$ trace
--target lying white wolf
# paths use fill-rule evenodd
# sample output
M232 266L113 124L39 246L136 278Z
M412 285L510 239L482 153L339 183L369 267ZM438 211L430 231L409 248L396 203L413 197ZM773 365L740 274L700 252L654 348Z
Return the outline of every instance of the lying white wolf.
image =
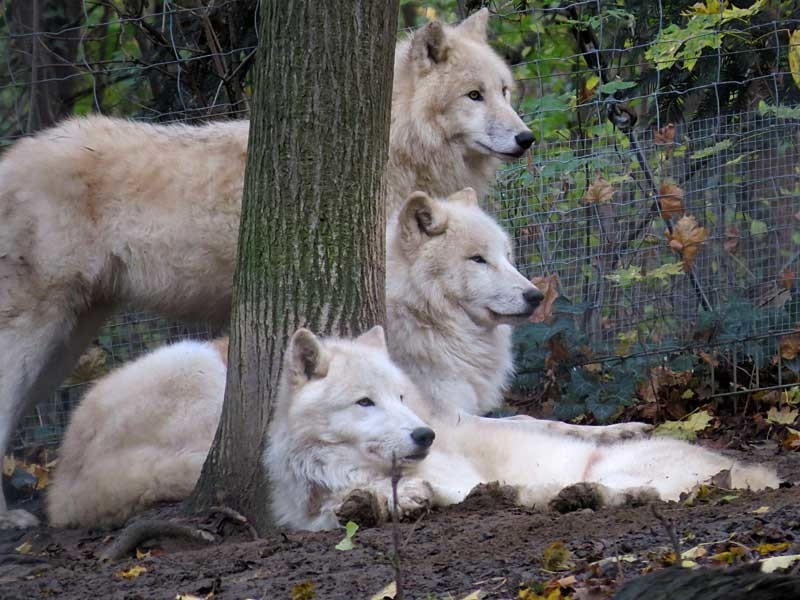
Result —
M778 485L776 474L761 467L742 465L731 459L673 439L632 441L606 446L532 430L522 422L450 414L444 417L434 415L407 375L391 361L379 326L353 341L318 338L303 328L294 335L287 351L264 461L272 480L272 511L278 524L295 529L325 529L337 526L337 512L353 490L366 490L377 496L384 512L390 492L391 457L396 456L404 476L398 487L400 513L414 513L427 506L460 502L476 484L496 481L516 487L519 503L546 509L566 485L590 481L603 504L658 497L671 500L724 469L731 469L731 487L759 489ZM177 500L190 494L214 434L223 399L224 365L215 344L193 342L166 347L119 369L97 384L78 408L64 438L59 464L48 493L48 514L52 525L117 525L154 500Z
M11 434L23 413L53 392L105 320L121 307L151 311L179 319L224 324L229 316L249 125L246 121L218 122L202 126L156 125L99 117L69 121L14 144L0 162L0 348L13 350L0 352L0 455L4 454ZM469 184L481 190L488 189L500 160L520 156L532 144L533 136L511 107L510 94L513 84L509 69L487 44L486 30L487 11L480 11L454 28L431 22L397 47L387 182L390 211L417 188L446 196ZM33 525L36 521L27 511L7 511L4 497L0 493L0 527Z

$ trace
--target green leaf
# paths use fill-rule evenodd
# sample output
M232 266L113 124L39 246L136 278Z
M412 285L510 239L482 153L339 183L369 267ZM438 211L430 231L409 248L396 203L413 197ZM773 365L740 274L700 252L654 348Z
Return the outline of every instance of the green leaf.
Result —
M731 147L733 143L731 139L725 139L709 147L691 154L689 158L696 159L705 158L713 155L719 152L727 149Z
M599 91L605 94L612 94L620 90L629 89L635 87L638 83L629 81L616 80L604 84L599 87Z
M750 232L752 236L761 235L767 233L768 229L767 225L764 221L753 219L750 224Z
M691 441L695 440L697 432L701 431L707 428L714 417L704 409L693 413L681 421L667 421L658 426L652 434L659 436L670 437Z
M345 536L335 547L336 550L346 551L354 548L353 538L358 530L359 529L359 525L352 521L348 521L345 527Z

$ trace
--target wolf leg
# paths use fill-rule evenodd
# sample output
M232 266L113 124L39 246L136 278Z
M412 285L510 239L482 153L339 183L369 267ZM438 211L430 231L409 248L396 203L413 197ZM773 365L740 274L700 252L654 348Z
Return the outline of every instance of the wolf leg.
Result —
M6 320L0 313L0 455L4 455L8 449L12 435L22 416L38 402L48 397L68 374L71 368L111 312L110 308L99 308L86 312L77 318L71 318L67 311L60 311L56 308L65 305L52 298L46 298L47 305L27 307ZM0 528L35 526L39 522L35 516L24 510L8 510L4 496L0 492Z
M612 443L622 440L643 437L649 433L654 427L648 423L632 422L600 426L577 425L563 422L532 418L526 415L511 416L503 419L522 424L533 430L559 435L565 435L599 443Z

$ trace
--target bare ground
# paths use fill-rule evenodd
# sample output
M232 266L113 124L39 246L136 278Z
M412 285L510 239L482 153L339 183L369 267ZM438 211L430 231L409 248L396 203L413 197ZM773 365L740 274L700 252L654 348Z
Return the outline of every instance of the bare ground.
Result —
M139 547L151 555L104 564L98 558L120 532L40 528L27 531L0 531L0 599L60 598L173 599L180 594L217 598L293 598L370 598L395 578L390 558L393 551L391 526L357 531L354 550L335 550L344 532L274 534L254 542L248 529L217 514L182 517L180 506L170 505L150 510L148 517L175 518L214 533L219 539L213 544L163 539ZM408 598L460 598L480 588L488 598L517 598L520 590L549 582L551 590L560 578L562 591L585 598L608 598L621 582L669 563L671 546L665 528L648 507L589 510L568 514L538 513L512 506L496 495L482 493L457 506L432 512L416 523L402 524L402 563ZM673 523L683 551L702 543L716 542L698 563L719 564L725 560L709 558L734 546L746 549L731 558L737 562L762 558L756 548L765 543L786 543L772 554L800 553L800 486L761 493L718 494L692 506L661 504L658 510ZM776 454L774 449L765 448L738 455L775 465L784 479L800 480L800 453ZM147 570L130 580L119 575L137 565ZM561 541L570 555L553 557L552 543Z

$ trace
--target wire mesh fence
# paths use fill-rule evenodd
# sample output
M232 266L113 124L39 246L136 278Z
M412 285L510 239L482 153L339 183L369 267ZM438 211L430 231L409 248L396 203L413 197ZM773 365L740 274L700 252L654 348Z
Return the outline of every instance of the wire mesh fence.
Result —
M544 322L523 326L516 337L519 390L539 391L557 386L568 417L590 410L599 419L610 417L620 397L634 397L636 383L654 368L706 368L711 397L796 385L800 357L798 270L800 231L800 8L790 1L764 0L530 2L525 0L481 1L401 1L401 26L408 31L435 17L451 22L482 5L489 6L492 43L513 66L519 86L515 101L538 140L528 157L501 170L489 208L514 236L520 270L549 288L554 311ZM95 112L161 122L187 122L247 116L257 35L257 0L16 0L3 2L0 48L7 61L0 71L0 145L53 124L66 117ZM14 442L17 447L57 442L69 410L94 376L158 345L185 337L208 337L208 327L178 325L146 314L115 317L65 386L24 421Z

